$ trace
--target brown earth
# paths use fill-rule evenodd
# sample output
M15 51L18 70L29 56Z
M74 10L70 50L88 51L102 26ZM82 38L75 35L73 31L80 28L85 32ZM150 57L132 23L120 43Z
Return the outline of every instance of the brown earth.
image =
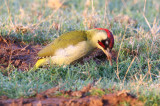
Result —
M36 60L37 53L41 48L41 46L37 45L27 45L22 42L19 42L15 40L13 42L12 40L3 38L0 35L0 68L3 69L7 68L8 67L12 66L12 68L18 68L20 70L27 70L28 68L33 66L37 59Z
M69 91L59 90L59 87L49 89L45 91L38 94L34 97L26 99L25 98L15 99L10 99L2 98L1 96L0 102L0 106L23 106L21 105L28 106L123 106L125 102L131 106L141 106L145 105L134 96L130 94L126 91L119 91L115 93L109 94L105 94L101 96L95 95L90 94L93 89L95 90L97 89L103 91L104 91L103 89L93 88L92 87L90 83L89 85L83 88L79 91ZM56 93L57 92L61 93L62 94L58 96Z
M93 89L97 89L97 88L93 88L90 84L79 91L69 91L59 90L59 87L49 89L45 91L35 95L34 97L30 98L10 99L9 98L5 96L1 96L0 99L0 106L19 106L23 105L28 106L43 106L41 105L48 106L53 106L57 105L62 106L108 106L113 105L111 106L123 105L122 102L126 102L126 103L131 105L132 106L139 106L143 105L143 103L137 100L138 99L134 96L125 91L121 91L113 93L108 94L104 94L100 96L96 95L89 95ZM17 41L15 40L13 41L9 39L0 37L0 68L2 71L6 69L7 69L7 67L13 68L17 68L19 70L29 70L35 63L37 59L37 53L42 47L39 45L28 45L22 42ZM106 61L106 57L102 51L97 49L91 55L84 58L79 62L83 64L84 62L89 61L92 57L99 65L102 61ZM114 60L116 57L116 52L112 51L113 57ZM98 89L99 90L103 92L105 91L102 89ZM109 90L109 92L113 92L115 90ZM57 96L57 92L62 95Z

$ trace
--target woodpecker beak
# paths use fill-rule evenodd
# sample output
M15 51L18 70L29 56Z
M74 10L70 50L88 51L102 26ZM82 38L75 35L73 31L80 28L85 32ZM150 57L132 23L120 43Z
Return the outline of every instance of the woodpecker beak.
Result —
M108 48L107 50L103 50L107 57L111 66L112 66L112 57L111 50Z

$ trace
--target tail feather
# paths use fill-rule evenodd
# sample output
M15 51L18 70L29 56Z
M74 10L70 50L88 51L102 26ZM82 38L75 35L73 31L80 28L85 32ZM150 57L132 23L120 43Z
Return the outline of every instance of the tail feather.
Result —
M44 59L39 59L34 66L33 69L34 70L38 69L39 67L45 65L43 64L47 64L48 59L46 58L42 58Z

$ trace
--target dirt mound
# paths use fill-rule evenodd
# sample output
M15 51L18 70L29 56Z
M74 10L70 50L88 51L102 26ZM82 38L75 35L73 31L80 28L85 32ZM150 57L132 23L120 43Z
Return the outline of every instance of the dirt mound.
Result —
M92 90L100 90L104 91L103 89L93 88L89 83L89 85L83 88L82 90L78 91L62 91L64 90L59 91L59 87L49 89L45 91L38 94L33 98L23 99L25 98L16 99L0 100L0 105L3 106L3 105L7 106L16 106L20 105L35 106L40 106L44 105L49 106L118 106L116 105L123 106L125 102L126 103L131 106L143 106L143 103L140 101L134 96L130 94L125 91L121 91L111 94L105 94L101 96L95 95L91 95ZM57 96L57 91L62 95Z
M8 65L12 65L12 66L21 70L25 70L29 68L30 67L32 67L37 59L36 60L37 53L41 48L42 47L38 45L32 46L34 45L27 45L22 42L19 42L15 40L13 41L9 39L5 39L0 36L0 67L1 69L5 69L6 68L10 66Z

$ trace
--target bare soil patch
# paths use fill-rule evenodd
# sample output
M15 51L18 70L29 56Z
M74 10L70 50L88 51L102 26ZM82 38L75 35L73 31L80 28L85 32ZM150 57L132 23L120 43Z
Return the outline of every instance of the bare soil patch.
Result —
M24 105L29 106L122 106L125 104L123 104L124 102L130 105L131 106L143 106L144 104L140 101L137 98L126 91L120 91L113 93L109 94L105 94L101 96L91 95L89 95L90 91L93 89L98 89L96 88L92 88L92 87L89 83L89 85L83 88L82 90L78 91L69 91L59 90L59 88L58 87L49 89L36 95L35 97L31 98L9 99L1 98L0 103L1 106L20 106ZM56 92L58 91L60 93L62 94L58 96L57 96ZM103 89L100 90L104 91ZM68 95L67 96L67 97L64 96Z
M35 63L37 59L36 56L37 58L37 53L41 48L41 46L39 45L29 45L22 43L24 42L19 42L15 40L13 42L12 40L3 38L0 35L0 68L3 69L7 68L10 65L14 67L19 69L20 70L26 70L30 67L32 67Z

